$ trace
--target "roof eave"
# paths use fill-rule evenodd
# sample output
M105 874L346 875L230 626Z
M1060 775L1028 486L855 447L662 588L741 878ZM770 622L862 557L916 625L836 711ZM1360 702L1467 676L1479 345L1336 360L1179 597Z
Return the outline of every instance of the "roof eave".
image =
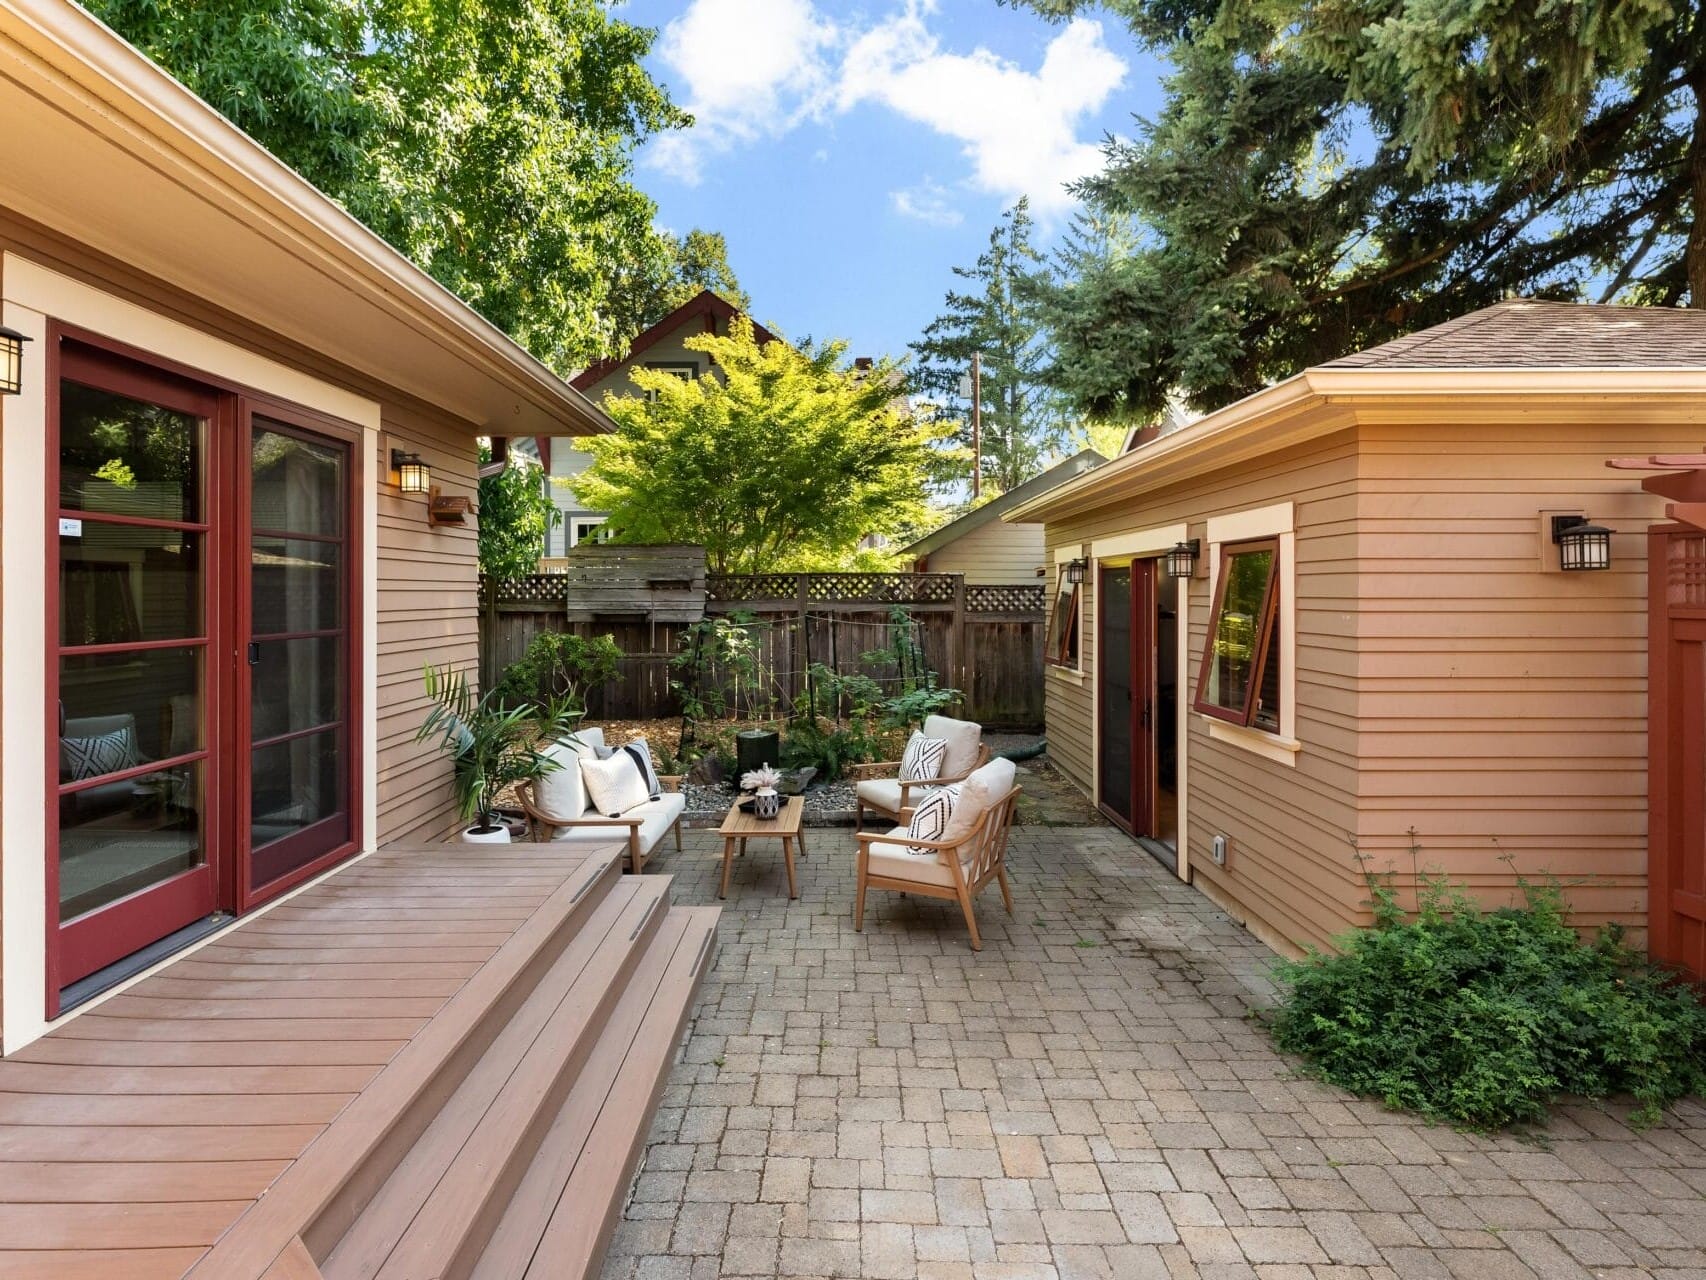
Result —
M181 191L189 207L202 214L211 189L230 201L229 213L271 248L296 256L329 281L324 298L297 299L297 311L331 307L339 283L394 325L393 341L412 346L415 362L424 369L450 353L492 384L480 429L531 435L548 420L559 434L599 434L614 426L595 404L95 18L74 4L31 4L18 0L0 0L5 33L0 40L0 76L53 108L62 117L129 155ZM0 165L0 200L48 226L63 226L69 219L38 186L8 182L10 168ZM188 263L168 257L162 262L137 261L136 265L179 287L192 288L194 275L224 268L236 279L251 263ZM362 372L389 381L384 370L363 366L359 354L341 350L339 357ZM506 415L497 413L498 400L513 400ZM286 334L311 346L312 335Z

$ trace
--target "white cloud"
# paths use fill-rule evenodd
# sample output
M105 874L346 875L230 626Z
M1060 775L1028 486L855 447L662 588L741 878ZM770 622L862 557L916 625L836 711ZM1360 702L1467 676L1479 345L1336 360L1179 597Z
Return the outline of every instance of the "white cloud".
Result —
M659 138L648 150L648 162L691 184L699 182L705 152L724 152L737 145L784 133L822 108L832 87L834 71L830 56L842 37L833 23L822 17L808 0L693 0L684 13L664 28L658 54L673 75L670 79L679 101L697 118L693 129Z
M1051 40L1034 72L981 47L964 54L945 50L928 23L933 0L908 0L904 9L859 30L835 25L806 0L691 0L688 9L665 29L659 53L679 81L674 87L698 120L691 130L657 140L648 151L647 162L691 183L698 180L705 155L786 133L804 122L874 104L957 141L969 163L968 186L1010 200L1027 194L1039 216L1059 214L1073 203L1063 186L1100 168L1100 146L1077 136L1083 120L1099 110L1125 78L1127 63L1106 45L1101 22L1073 19ZM910 190L890 192L897 211L937 223L953 214L943 189L927 181Z
M946 188L927 178L913 188L890 191L890 198L895 211L901 215L933 226L950 227L959 225L964 219L963 213L952 205L950 195Z

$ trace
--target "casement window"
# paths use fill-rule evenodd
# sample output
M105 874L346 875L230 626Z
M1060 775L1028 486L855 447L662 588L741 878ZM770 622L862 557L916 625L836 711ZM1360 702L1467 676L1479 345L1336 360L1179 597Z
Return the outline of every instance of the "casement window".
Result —
M1215 595L1198 679L1195 709L1201 713L1229 723L1278 734L1281 724L1281 677L1280 540L1274 538L1222 544Z
M1080 667L1080 600L1081 585L1069 581L1069 566L1065 563L1056 564L1057 592L1050 616L1045 646L1045 661L1052 665L1074 670Z
M693 382L699 375L699 365L695 362L647 362L644 367L649 370L659 371L668 373L684 382ZM655 401L658 397L656 391L645 391L644 398L648 401Z

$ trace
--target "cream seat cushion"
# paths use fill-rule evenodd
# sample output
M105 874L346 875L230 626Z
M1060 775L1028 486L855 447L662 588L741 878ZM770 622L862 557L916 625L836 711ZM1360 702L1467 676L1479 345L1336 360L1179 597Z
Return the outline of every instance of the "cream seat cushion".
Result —
M960 794L952 812L942 839L946 841L959 841L969 835L994 803L1012 789L1016 773L1014 761L999 757L975 770L959 785Z
M936 851L915 850L910 845L873 841L868 846L868 874L875 876L952 887L955 883L950 868ZM904 839L907 835L907 827L897 826L885 834L892 838Z
M542 754L556 761L559 767L539 779L534 786L538 807L545 812L566 820L578 819L586 812L588 800L580 768L581 757L596 758L597 749L605 745L601 726L576 730L571 740L559 741L543 749Z
M974 767L981 742L982 728L979 724L931 714L925 719L922 730L926 737L945 740L947 745L939 776L946 778L961 777Z
M685 810L686 796L677 792L665 792L655 801L649 800L625 813L623 817L641 819L638 835L642 853L649 853L658 845ZM557 828L551 838L552 842L577 843L593 845L625 844L627 837L627 827L619 825L588 825Z
M893 815L898 815L902 806L900 780L881 778L860 780L856 786L856 797L859 805ZM921 798L927 788L915 785L910 791L910 798L915 803Z

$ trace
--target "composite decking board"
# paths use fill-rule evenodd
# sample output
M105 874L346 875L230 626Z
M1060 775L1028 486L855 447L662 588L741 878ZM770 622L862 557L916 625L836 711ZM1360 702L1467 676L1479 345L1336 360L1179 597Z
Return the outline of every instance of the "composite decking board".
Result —
M144 1279L186 1275L255 1205L268 1203L282 1178L366 1096L382 1122L396 1102L375 1085L387 1073L406 1087L408 1072L391 1071L414 1045L414 1075L442 1060L486 1008L501 1000L567 920L591 908L579 901L594 882L618 879L614 855L597 850L551 850L491 859L440 849L433 853L387 850L314 887L70 1021L0 1065L0 1275ZM307 1280L318 1271L289 1270L291 1231L262 1247L282 1268L270 1280Z
M418 1208L376 1276L383 1280L407 1280L434 1272L462 1241L483 1241L499 1219L504 1203L520 1180L549 1124L604 1032L611 1012L620 1004L668 909L668 883L646 883L516 1063L507 1064L508 1076L483 1110L475 1105L476 1118L428 1195L417 1182L405 1191ZM323 1269L329 1278L338 1274L329 1264Z
M618 856L600 847L591 850L559 851L564 878L536 912L425 1028L406 1045L375 1079L277 1179L267 1193L240 1217L188 1274L199 1280L249 1280L263 1276L308 1222L320 1216L349 1185L359 1164L380 1145L405 1136L412 1110L435 1089L451 1063L481 1040L496 1010L524 990L529 975L535 975L546 947L572 921L586 919L601 897L593 889L603 884L610 893L621 875Z
M666 974L670 960L688 932L687 914L673 909L659 925L656 936L632 974L628 990L612 1014L599 1041L539 1145L537 1153L505 1205L497 1225L477 1258L463 1260L474 1280L494 1280L521 1275L532 1260L540 1238L582 1153L599 1113L614 1086Z
M13 1204L94 1202L145 1203L202 1202L258 1194L288 1163L277 1159L261 1161L141 1162L32 1162L0 1163L0 1201Z
M495 1170L479 1164L480 1152L499 1163L515 1143L515 1129L535 1112L507 1105L517 1092L540 1087L571 1058L590 1020L618 991L632 963L631 933L646 923L666 889L660 882L645 884L634 878L613 888L415 1141L347 1226L340 1222L314 1223L304 1236L315 1252L317 1232L331 1237L321 1270L329 1277L386 1274L365 1270L372 1260L390 1256L417 1220L427 1219L429 1201L444 1204L438 1193L449 1191L446 1217L458 1220L480 1191L468 1184Z
M120 1280L176 1280L204 1251L200 1246L189 1248L168 1248L84 1251L0 1252L0 1274L7 1280Z
M50 1036L13 1054L12 1061L72 1065L225 1067L230 1066L382 1066L402 1047L406 1040L148 1041L77 1040Z
M49 1093L0 1095L0 1125L84 1126L232 1126L248 1124L292 1125L328 1123L356 1094L354 1089L346 1093L194 1094L97 1094Z
M661 1099L671 1062L689 1018L694 997L713 957L717 908L685 909L687 928L650 1003L641 1027L603 1104L578 1160L537 1243L533 1262L525 1272L526 1280L556 1280L561 1276L593 1276L622 1208L625 1194L640 1160L649 1129L649 1118Z
M298 1237L285 1249L268 1269L261 1280L322 1280L321 1273L305 1245Z

